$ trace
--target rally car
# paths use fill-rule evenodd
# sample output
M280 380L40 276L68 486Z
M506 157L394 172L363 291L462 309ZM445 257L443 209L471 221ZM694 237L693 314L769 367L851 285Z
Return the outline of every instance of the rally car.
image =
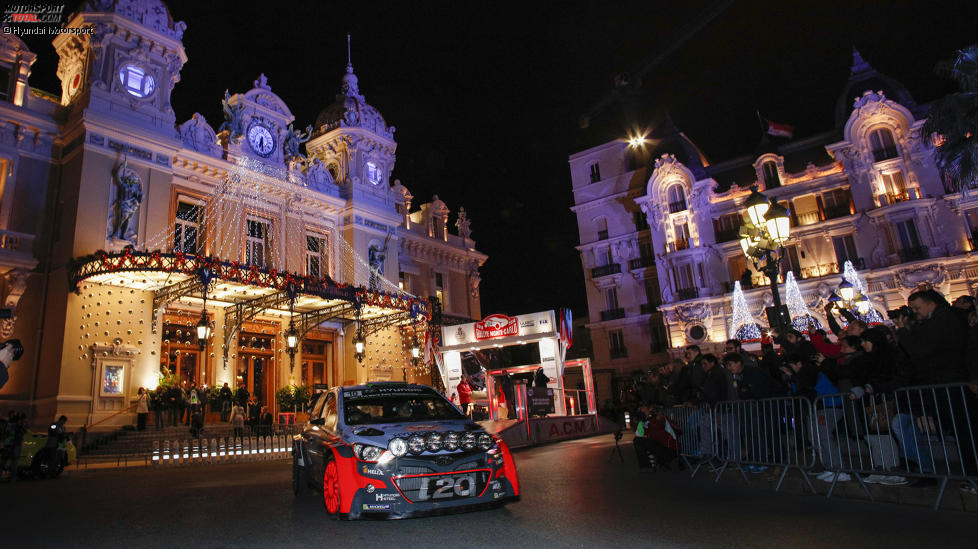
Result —
M465 417L456 407L431 387L406 383L386 382L334 388L317 396L312 403L310 417L302 432L293 438L293 490L297 495L304 486L321 489L327 513L341 519L376 518L403 518L496 506L519 499L519 483L513 458L505 443Z

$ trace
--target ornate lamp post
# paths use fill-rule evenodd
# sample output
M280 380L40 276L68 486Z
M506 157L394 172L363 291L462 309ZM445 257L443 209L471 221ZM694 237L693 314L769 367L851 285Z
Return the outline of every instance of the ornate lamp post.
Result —
M363 336L362 325L360 319L360 311L357 307L356 316L356 333L352 341L354 345L355 357L358 362L362 363L365 356L365 337Z
M782 304L781 298L777 284L777 279L780 272L780 265L784 252L784 243L789 239L790 225L789 211L779 204L770 202L768 198L758 192L755 185L745 204L748 218L740 231L740 244L745 255L752 263L755 269L769 278L774 305L767 308L769 324L783 335L786 327L790 325L790 316L786 306Z
M844 277L838 289L828 301L834 304L836 308L843 308L861 315L865 315L869 312L870 306L869 299L863 294L851 283Z
M410 349L412 360L415 366L416 366L420 358L421 352L420 344L416 334L413 339L411 349Z

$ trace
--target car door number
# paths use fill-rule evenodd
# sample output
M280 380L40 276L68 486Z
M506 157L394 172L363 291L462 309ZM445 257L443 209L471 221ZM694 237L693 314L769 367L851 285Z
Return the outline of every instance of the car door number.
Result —
M476 478L475 474L469 474L455 477L426 477L422 478L420 489L418 496L418 500L423 501L430 499L446 499L456 497L467 497L475 495L476 483Z

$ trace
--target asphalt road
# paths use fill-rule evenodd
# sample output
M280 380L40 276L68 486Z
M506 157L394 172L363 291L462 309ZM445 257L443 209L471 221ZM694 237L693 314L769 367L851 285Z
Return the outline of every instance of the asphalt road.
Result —
M915 547L972 547L978 537L978 517L975 513L891 504L878 504L820 496L781 493L727 479L715 485L704 474L691 481L685 473L639 473L629 444L625 464L606 461L613 445L609 435L515 452L524 498L502 509L446 516L383 522L338 522L326 518L319 494L309 491L295 498L290 487L290 461L161 469L69 471L59 479L0 485L0 539L5 547L275 547L298 546L361 547L615 547Z

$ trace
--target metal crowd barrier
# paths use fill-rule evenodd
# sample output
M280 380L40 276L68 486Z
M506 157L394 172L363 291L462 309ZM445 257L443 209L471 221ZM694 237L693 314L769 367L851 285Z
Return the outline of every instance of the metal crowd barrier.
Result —
M700 468L705 464L711 465L708 460L700 460L693 466L689 459L697 459L703 457L704 440L711 444L715 424L712 420L712 412L709 404L703 403L698 406L679 406L664 408L663 412L675 425L679 429L677 441L680 449L679 455L686 465L691 468L693 478L697 474ZM708 450L705 454L711 454Z
M850 394L824 395L815 401L817 444L819 458L824 468L835 473L828 494L829 498L840 475L844 472L854 477L872 501L873 497L866 485L867 481L898 485L906 477L930 478L941 482L934 508L938 510L949 480L965 481L978 488L978 452L976 448L975 426L978 421L978 400L966 383L905 387L890 394L866 395L859 399L851 398Z
M779 491L783 481L790 469L798 469L811 491L817 493L805 472L814 465L815 453L811 444L813 408L811 401L801 397L783 397L746 401L727 401L718 403L712 408L715 426L712 444L712 456L719 460L715 481L719 480L728 466L735 465L749 484L744 465L752 465L783 468L775 489Z
M239 437L208 438L154 441L152 452L152 462L154 466L176 466L194 464L230 463L284 458L291 455L292 436L284 432L270 435Z

